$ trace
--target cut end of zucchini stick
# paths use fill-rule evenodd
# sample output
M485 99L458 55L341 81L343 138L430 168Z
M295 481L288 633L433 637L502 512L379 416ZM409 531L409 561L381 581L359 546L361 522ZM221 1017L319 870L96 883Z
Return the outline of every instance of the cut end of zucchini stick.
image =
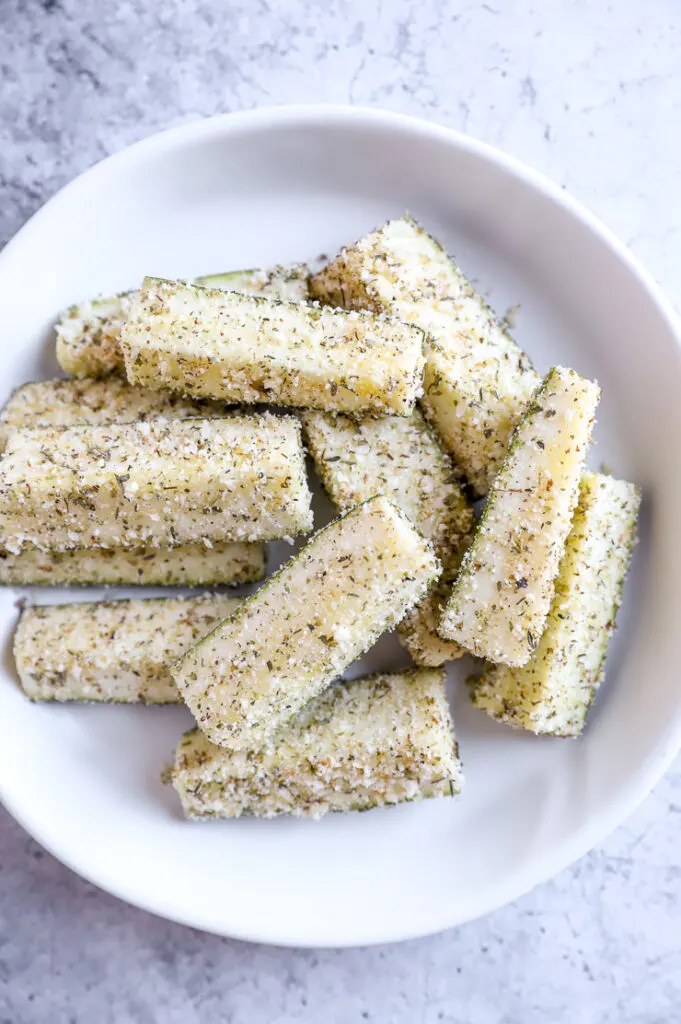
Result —
M15 390L8 402L0 412L0 453L4 448L8 438L16 429L35 429L53 426L63 427L84 424L94 425L162 418L169 419L208 418L223 417L229 413L229 406L225 403L186 398L173 393L133 387L120 377L113 376L103 379L59 379L27 383Z
M555 581L578 496L579 482L588 448L599 392L598 386L566 368L551 369L528 407L511 440L507 457L496 479L471 546L466 553L439 627L442 637L456 640L472 652L491 661L517 667L525 664L537 648L553 596Z
M345 411L389 412L404 415L409 414L421 389L423 365L423 333L417 328L366 313L345 312L302 303L284 303L260 297L147 278L133 301L121 338L128 380L143 387L175 390L190 395L243 403L270 403Z
M470 540L474 520L472 509L455 477L451 460L443 450L433 430L417 410L409 417L365 417L361 419L307 410L302 415L305 440L318 472L333 502L341 512L373 496L382 494L404 511L423 537L431 541L450 581ZM398 630L400 638L418 664L438 666L465 653L456 642L441 640L436 631L442 602L449 592L447 585L437 588L439 597L433 592L405 617Z
M256 749L335 679L385 631L392 628L423 595L441 569L430 545L417 533L405 515L383 497L367 501L319 532L304 549L242 604L236 614L171 668L179 689L204 734L215 743L235 749Z
M13 554L27 547L55 551L83 548L173 547L191 542L254 541L294 536L311 528L312 516L298 420L266 413L207 420L157 420L137 423L14 431L0 460L0 546Z
M114 372L123 370L123 359L119 343L121 328L127 314L127 308L132 292L74 304L65 311L56 325L56 354L59 364L66 373L76 377L105 377Z
M541 734L575 737L582 732L588 710L601 680L609 641L615 628L615 620L634 542L640 495L635 485L588 472L582 477L578 504L557 579L555 593L544 632L534 654L524 667L515 669L499 665L487 665L481 677L471 680L473 702L494 718L515 727Z
M100 548L60 551L41 551L37 549L25 549L17 554L0 550L0 585L38 585L59 586L100 585L180 586L239 585L260 580L265 576L266 554L265 544L260 543L216 542L210 546L200 542L172 548L106 549Z
M438 667L463 656L469 653L456 640L444 639L438 633L439 622L451 590L452 578L450 574L444 572L443 577L422 600L407 613L397 628L398 638L418 666Z
M238 599L217 595L194 598L137 600L30 607L22 612L14 638L14 656L22 688L30 699L36 701L84 701L138 703L179 703L180 699L167 665L208 633L239 605Z
M185 735L177 748L171 779L187 819L235 818L245 814L268 818L284 814L318 819L330 811L362 810L426 798L455 795L464 783L445 688L445 673L421 669L401 674L379 675L336 684L310 703L262 749L235 752L212 744L198 729Z
M202 287L236 291L254 295L261 295L274 299L293 302L307 300L309 296L309 287L310 269L307 264L294 264L290 265L277 265L266 269L240 270L219 274L196 277L196 283Z
M473 489L479 495L486 494L505 455L509 437L540 380L530 362L438 242L430 236L411 218L407 216L391 221L342 251L337 258L310 280L311 295L325 302L351 309L365 309L385 313L424 329L427 340L422 406Z
M56 353L58 361L63 370L74 377L105 377L114 372L124 373L124 361L119 342L122 325L127 315L129 303L135 293L128 293L75 304L63 313L55 328L57 337ZM198 278L197 282L216 289L235 290L247 293L294 301L308 298L309 268L302 263L289 266L277 266L263 270L241 270Z

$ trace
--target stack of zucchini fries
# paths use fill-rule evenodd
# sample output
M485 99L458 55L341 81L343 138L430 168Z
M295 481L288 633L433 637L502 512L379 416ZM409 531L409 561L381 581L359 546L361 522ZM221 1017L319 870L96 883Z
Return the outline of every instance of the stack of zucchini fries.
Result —
M600 392L596 384L561 366L541 376L439 243L406 215L361 238L314 275L305 264L220 274L187 282L146 278L135 291L72 306L57 323L57 359L69 378L24 384L0 414L0 582L10 585L136 585L199 588L198 595L24 607L15 633L14 652L21 685L30 700L186 704L197 724L179 743L170 776L187 818L326 814L458 793L464 781L442 667L467 653L483 660L469 682L472 701L489 715L516 728L563 737L578 737L598 686L635 537L639 492L634 485L584 469ZM386 631L395 628L415 665L410 669L341 682L342 673ZM314 534L305 453L309 453L339 517ZM266 580L266 542L312 534L299 552ZM264 581L246 599L226 594L222 587Z

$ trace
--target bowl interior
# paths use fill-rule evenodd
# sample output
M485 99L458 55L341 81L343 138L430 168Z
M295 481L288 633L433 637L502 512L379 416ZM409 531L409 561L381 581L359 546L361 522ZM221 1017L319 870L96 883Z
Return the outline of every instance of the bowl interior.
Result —
M181 708L43 707L29 705L17 687L10 652L17 595L37 601L92 600L93 592L4 591L0 596L0 624L7 648L0 683L0 766L3 795L8 807L39 840L73 868L125 899L172 918L220 933L293 944L356 944L419 935L458 923L517 895L561 867L604 835L650 787L677 745L681 719L681 689L677 684L680 552L672 519L679 506L679 475L673 472L673 451L679 435L681 362L673 329L643 277L589 218L539 179L475 144L418 122L365 112L306 110L226 117L166 133L111 159L75 181L35 217L0 257L0 399L21 382L55 374L51 326L59 309L79 298L134 286L144 274L181 277L331 254L385 219L408 210L442 240L499 313L519 303L515 335L542 371L559 362L599 379L603 394L591 463L641 483L645 493L643 527L603 690L580 741L538 739L509 731L470 707L462 681L470 664L452 665L452 699L468 784L459 798L310 822L283 820L190 825L181 822L173 793L158 778L190 716ZM405 660L393 639L381 642L364 663L373 669Z

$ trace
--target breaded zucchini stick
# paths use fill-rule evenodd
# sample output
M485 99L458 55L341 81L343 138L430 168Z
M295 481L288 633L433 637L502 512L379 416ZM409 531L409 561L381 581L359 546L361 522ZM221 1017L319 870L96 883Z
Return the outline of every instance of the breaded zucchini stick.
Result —
M120 333L133 292L75 304L63 313L56 327L57 340L56 351L58 362L64 371L75 377L104 377L115 371L123 373L124 363L119 344ZM280 299L301 300L308 297L309 268L302 263L289 266L278 266L263 270L244 270L198 278L198 283L204 283L209 287L240 291L250 294L258 294Z
M43 584L47 585L122 584L199 586L220 583L234 585L261 579L264 574L265 552L263 544L218 541L211 549L200 543L183 545L173 549L85 549L60 552L44 552L37 549L26 549L18 554L0 551L0 584ZM28 383L18 388L0 413L0 453L15 429L136 421L159 418L174 419L224 417L229 409L224 403L185 398L171 393L135 388L117 375L102 379L61 379Z
M120 339L128 381L145 387L175 390L185 394L242 403L262 402L345 411L387 412L408 415L422 387L423 359L423 332L418 328L367 313L338 311L304 303L284 303L260 297L147 278L132 302Z
M153 599L28 607L22 612L14 637L14 656L22 687L29 698L36 701L92 701L138 703L179 703L180 699L167 665L209 632L238 606L240 600L220 595L193 598Z
M496 479L472 543L463 558L461 568L440 623L441 636L457 640L476 655L511 666L523 666L537 648L553 597L555 581L578 496L579 482L588 448L600 388L571 370L558 367L551 370L535 394L512 437L507 456Z
M364 417L360 419L316 411L305 411L302 416L304 435L319 474L332 500L341 512L375 495L383 494L404 511L422 535L433 543L436 553L443 563L443 576L439 584L407 615L398 628L400 637L418 665L438 666L466 652L455 642L442 640L436 631L443 601L446 597L473 529L473 512L454 476L452 464L420 412L416 411L409 417Z
M214 542L210 547L201 542L170 548L107 549L101 548L49 551L27 548L16 554L0 550L0 585L103 585L180 586L237 585L261 580L265 574L266 553L264 543Z
M422 328L426 334L426 358L422 406L476 494L485 495L504 458L510 434L540 381L530 362L438 242L430 236L409 216L391 221L340 252L339 256L310 280L310 294L324 302L350 309L366 309L385 313Z
M198 729L186 734L177 749L171 779L188 819L231 818L246 814L269 818L282 814L319 818L330 811L366 810L378 806L429 797L455 795L460 789L463 779L445 688L445 674L440 671L422 669L399 674L378 675L337 684L315 699L263 749L237 753L212 744Z
M58 379L27 383L16 389L0 413L0 452L4 448L9 435L16 429L34 429L52 426L94 425L161 418L176 419L224 417L230 410L226 403L186 398L170 392L156 391L134 387L117 375L102 379Z
M306 480L299 422L293 417L279 417L266 413L207 420L157 420L139 423L16 431L12 434L0 462L0 547L14 554L27 547L54 550L97 547L169 547L195 542L250 541L290 536L311 529L310 493Z
M422 596L441 569L430 544L419 535L404 514L382 496L358 506L319 532L302 550L239 607L235 614L170 668L179 689L204 734L213 742L235 749L256 749L334 680L386 630L391 629Z
M634 484L587 472L581 479L579 500L556 582L555 593L544 632L532 657L522 669L488 664L481 676L471 680L473 702L493 717L510 725L537 733L573 737L580 734L595 693L602 680L608 644L615 628L616 616L635 538L640 493Z

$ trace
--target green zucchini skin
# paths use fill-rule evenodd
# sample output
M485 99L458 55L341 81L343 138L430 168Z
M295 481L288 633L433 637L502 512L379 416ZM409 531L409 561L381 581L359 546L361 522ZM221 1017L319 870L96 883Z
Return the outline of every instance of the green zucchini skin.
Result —
M309 297L309 287L310 269L305 263L286 265L278 265L264 269L238 270L225 273L208 275L196 278L194 282L204 287L238 291L247 294L259 295L284 301L306 301Z

